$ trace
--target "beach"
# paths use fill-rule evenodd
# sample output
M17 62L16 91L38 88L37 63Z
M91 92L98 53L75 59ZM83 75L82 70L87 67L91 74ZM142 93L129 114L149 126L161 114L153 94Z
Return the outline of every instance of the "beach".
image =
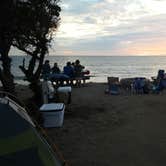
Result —
M63 156L69 165L76 166L76 165L83 166L83 165L90 166L94 165L97 166L108 166L135 165L133 166L142 165L158 166L165 164L166 150L166 137L165 128L166 124L165 99L166 93L164 92L158 95L153 94L143 95L136 95L128 93L124 93L116 96L105 94L104 92L107 87L107 83L89 83L84 87L72 89L72 103L66 108L64 118L64 125L60 128L51 128L46 130L50 138L56 145Z
M166 166L166 161L166 46L166 16L166 0L132 1L96 0L81 0L75 1L47 0L43 1L21 0L1 1L0 50L0 105L1 113L0 156L0 165L17 165L69 166ZM71 86L66 88L62 86Z
M165 101L166 93L158 94L139 95L127 93L125 93L115 96L103 93L107 87L107 83L87 83L85 87L76 88L72 88L72 103L66 107L64 118L64 125L60 128L50 128L46 130L50 138L54 143L69 165L74 166L124 166L157 166L161 166L165 165L166 159L166 134L165 130L166 122L166 118Z

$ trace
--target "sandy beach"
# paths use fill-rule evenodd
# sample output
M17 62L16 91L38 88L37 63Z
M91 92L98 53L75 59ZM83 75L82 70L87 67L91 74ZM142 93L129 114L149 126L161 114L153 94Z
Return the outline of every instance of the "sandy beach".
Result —
M136 95L125 93L115 96L105 94L104 91L107 87L107 84L101 83L89 83L84 87L72 89L72 104L69 105L65 111L64 122L64 127L47 129L49 136L57 146L69 165L74 166L130 166L163 166L166 162L166 134L165 130L166 122L166 116L165 103L166 92L158 95L153 94L143 95Z

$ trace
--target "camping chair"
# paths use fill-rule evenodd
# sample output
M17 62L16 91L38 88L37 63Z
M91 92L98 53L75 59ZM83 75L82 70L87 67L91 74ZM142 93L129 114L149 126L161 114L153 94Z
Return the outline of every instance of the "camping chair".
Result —
M139 94L143 94L144 93L145 79L146 78L138 77L139 78L136 77L133 82L133 93Z
M106 78L108 79L108 93L112 95L118 95L119 93L119 78L117 77L110 77Z

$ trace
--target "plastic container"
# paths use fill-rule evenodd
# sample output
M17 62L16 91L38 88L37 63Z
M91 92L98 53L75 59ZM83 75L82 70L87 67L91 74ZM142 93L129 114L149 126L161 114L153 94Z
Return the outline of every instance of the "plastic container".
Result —
M43 104L40 108L40 110L44 119L44 127L61 127L63 125L64 115L65 106L64 103L50 103L48 104Z
M71 86L66 86L64 87L58 87L57 92L64 93L70 93L72 90Z

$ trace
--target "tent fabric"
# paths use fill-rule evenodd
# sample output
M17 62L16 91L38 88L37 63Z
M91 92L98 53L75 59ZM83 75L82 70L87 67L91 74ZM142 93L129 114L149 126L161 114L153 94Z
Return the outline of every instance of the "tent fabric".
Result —
M29 166L60 166L64 165L64 162L59 159L57 155L53 152L51 148L45 140L29 122L24 119L12 108L7 104L1 104L0 102L0 165L7 166L22 166L20 165Z
M10 154L3 156L0 157L0 161L1 165L6 166L29 166L33 165L40 166L44 166L41 161L40 159L36 148L32 148L30 149L24 150Z
M12 109L9 105L5 104L0 104L0 132L1 130L0 134L0 138L5 138L18 135L20 133L21 133L29 128L29 124L24 120L22 120L22 118L14 111Z

